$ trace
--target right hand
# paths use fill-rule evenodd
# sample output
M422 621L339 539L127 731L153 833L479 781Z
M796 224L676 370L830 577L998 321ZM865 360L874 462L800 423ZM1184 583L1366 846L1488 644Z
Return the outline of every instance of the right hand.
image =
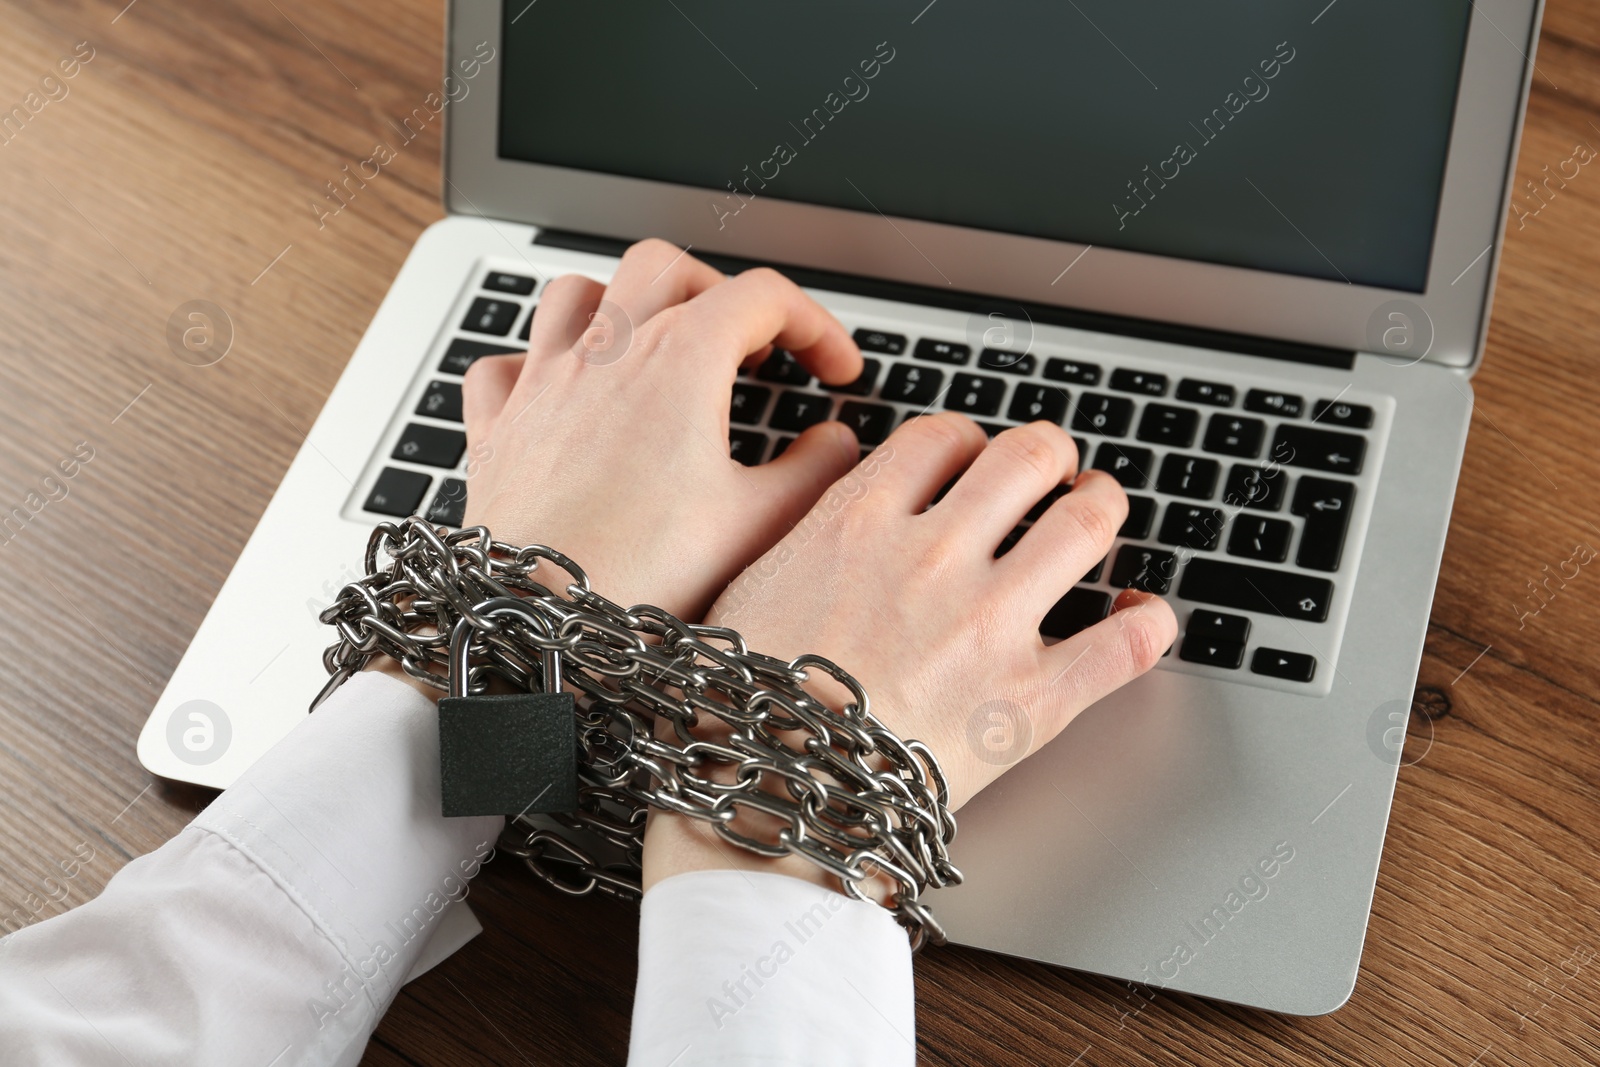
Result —
M738 629L752 650L787 659L809 652L832 660L862 683L877 719L904 740L923 740L941 762L954 811L1007 769L1051 740L1084 708L1153 667L1176 637L1176 619L1160 598L1127 589L1117 598L1112 616L1060 643L1045 646L1038 627L1056 600L1108 553L1127 512L1127 497L1115 479L1101 471L1078 471L1076 446L1060 427L1043 422L1007 430L988 443L984 431L964 416L944 413L908 421L855 470L836 483L802 522L723 593L705 621ZM645 885L688 871L732 867L771 870L829 884L821 869L796 856L767 861L732 851L687 818L655 813L646 840ZM1005 556L995 559L997 546L1033 506L1055 487L1072 484ZM826 701L848 699L842 686L814 670L808 687ZM941 487L961 475L939 503L928 506Z
M736 627L755 650L787 658L810 652L833 660L863 683L877 717L902 738L927 741L950 779L954 810L1013 765L1055 737L1079 711L1151 668L1175 639L1177 620L1160 597L1123 590L1110 617L1065 641L1046 647L1038 632L1043 617L1063 593L1106 556L1127 513L1127 497L1115 479L1101 471L1078 471L1075 444L1059 426L1042 422L1005 431L989 443L979 426L962 416L943 414L911 420L857 470L837 483L806 520L738 580L714 605L707 623ZM999 543L1051 489L1072 484L1004 557L993 557ZM927 506L940 488L959 472L960 478L937 504Z

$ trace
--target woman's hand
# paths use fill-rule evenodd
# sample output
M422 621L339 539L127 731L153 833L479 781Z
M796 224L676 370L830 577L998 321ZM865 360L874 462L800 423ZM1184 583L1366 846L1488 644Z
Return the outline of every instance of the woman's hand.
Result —
M575 274L554 279L544 290L531 331L528 355L481 358L468 371L462 392L470 457L466 525L486 525L501 542L545 544L570 556L588 572L595 591L621 604L651 603L687 619L698 619L731 578L789 531L828 486L857 463L860 449L851 430L837 422L820 424L801 434L778 461L750 469L729 458L730 391L740 364L780 345L827 384L853 381L863 368L859 350L836 319L781 274L760 268L730 279L666 242L651 240L630 247L608 286Z
M1079 711L1154 666L1175 638L1176 622L1169 605L1154 596L1126 590L1109 618L1065 641L1046 647L1037 629L1058 598L1106 555L1127 512L1127 497L1113 477L1097 471L1077 472L1076 447L1062 428L1044 422L1008 430L988 443L981 428L962 416L943 414L911 420L823 497L816 510L718 599L706 622L738 629L753 650L788 659L807 652L830 658L863 683L876 716L899 737L927 742L949 779L954 810L1013 765L1052 739ZM735 851L681 816L653 815L646 851L646 885L686 870L770 864ZM1006 555L994 558L1003 539L1048 492L1071 481L1074 488L1054 502ZM777 869L826 882L808 862L789 856ZM835 682L818 682L818 695L840 698ZM961 475L939 503L928 506L943 485ZM988 736L994 729L1011 730L997 747Z

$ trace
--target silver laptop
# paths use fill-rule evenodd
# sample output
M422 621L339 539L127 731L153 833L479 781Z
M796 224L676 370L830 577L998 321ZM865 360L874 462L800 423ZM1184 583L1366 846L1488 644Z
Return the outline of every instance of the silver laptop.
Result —
M1538 16L1535 0L1380 5L1364 0L1266 5L934 3L759 5L710 0L644 5L511 1L452 5L445 81L431 101L448 116L442 219L420 237L140 736L138 756L154 774L223 788L297 723L324 679L319 655L333 636L315 617L356 573L373 523L414 513L458 525L471 464L460 420L461 375L481 355L521 350L545 283L565 271L607 278L629 240L660 235L728 269L759 261L786 269L855 332L868 368L853 386L825 390L781 352L737 383L729 447L739 462L766 462L815 420L844 418L869 448L914 410L964 411L992 431L1041 417L1061 422L1078 440L1084 463L1117 475L1134 503L1114 549L1044 620L1051 640L1103 618L1117 589L1134 585L1170 597L1182 635L1155 671L1095 707L963 811L955 855L968 880L935 900L955 942L1170 989L1301 1015L1338 1009L1354 986L1484 339ZM1017 742L979 708L971 737L999 761Z

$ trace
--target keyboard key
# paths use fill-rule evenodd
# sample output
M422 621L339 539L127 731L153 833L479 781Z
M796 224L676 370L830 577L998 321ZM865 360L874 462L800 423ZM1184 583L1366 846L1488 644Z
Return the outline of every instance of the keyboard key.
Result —
M742 383L738 383L733 386L730 410L730 419L734 424L759 425L773 391L767 387Z
M1290 652L1263 647L1257 649L1252 657L1251 668L1253 673L1294 681L1308 683L1315 677L1316 659L1308 654Z
M1206 637L1210 639L1231 641L1242 644L1247 641L1251 627L1251 622L1247 617L1196 609L1191 613L1186 630L1187 634Z
M1223 502L1231 507L1243 507L1268 511L1278 511L1282 507L1287 477L1280 468L1236 464L1231 468L1224 493Z
M1093 387L1098 384L1103 370L1099 365L1080 361L1057 358L1051 358L1046 361L1043 377L1050 380Z
M1193 444L1199 421L1199 413L1191 409L1155 403L1146 404L1136 433L1139 440L1160 444L1176 448L1187 448Z
M790 436L780 436L774 445L771 460L775 461L781 456L790 444L792 444L795 438Z
M475 299L461 325L461 329L485 334L504 335L509 332L522 308L521 303L480 297Z
M789 391L780 394L768 424L774 429L798 433L816 424L827 420L832 408L832 400L828 397Z
M883 399L927 406L936 399L943 385L944 372L936 369L906 364L892 365L880 393Z
M526 342L530 340L531 329L534 319L534 312L538 309L536 304L525 320L521 329L518 334L518 338L522 341Z
M1259 455L1265 434L1265 423L1257 419L1219 414L1210 417L1202 447L1208 452L1253 459Z
M1109 557L1105 557L1095 563L1079 580L1083 582L1094 582L1099 581Z
M1334 586L1330 581L1292 572L1264 568L1206 557L1194 557L1187 566L1177 595L1191 601L1272 615L1281 615L1294 621L1322 622L1327 619Z
M1126 369L1117 369L1112 372L1109 382L1110 388L1120 391L1155 396L1164 396L1168 387L1168 379L1165 375Z
M365 510L395 517L407 517L414 514L422 499L432 482L432 478L427 474L395 468L385 468L378 477L364 505Z
M953 376L951 388L946 397L946 409L976 415L992 416L998 414L1007 384L1001 379L962 373Z
M1127 432L1133 414L1133 402L1125 398L1093 393L1080 394L1071 425L1075 430L1112 436L1122 436Z
M992 439L1000 433L1009 428L1003 425L979 420L975 420L977 425L985 432L988 437Z
M853 338L862 352L871 352L889 355L900 355L906 350L907 338L901 334L866 328L861 328L854 331Z
M1153 466L1153 456L1150 450L1131 446L1123 446L1113 442L1102 442L1095 454L1094 469L1105 471L1112 474L1125 488L1140 489L1149 483L1149 472Z
M876 383L882 365L877 359L864 359L863 369L858 378L849 383L841 385L822 384L821 387L830 391L859 396L869 395Z
M1168 505L1159 536L1162 543L1206 551L1214 550L1219 542L1224 522L1223 513L1219 509L1174 503Z
M1286 560L1293 529L1288 521L1252 515L1240 515L1235 519L1227 550L1232 555L1268 562L1281 563Z
M1246 393L1244 404L1245 410L1290 418L1298 418L1304 412L1304 401L1302 397L1285 393L1252 389Z
M1184 638L1178 655L1185 661L1229 669L1238 669L1243 663L1244 645L1239 642L1211 637L1203 634L1187 633Z
M462 401L461 384L435 380L430 382L414 413L442 420L458 422L462 422Z
M761 365L755 375L758 380L780 384L798 386L806 386L811 384L812 378L810 372L786 350L776 348Z
M1234 387L1224 383L1210 382L1186 378L1179 381L1175 394L1177 399L1222 407L1231 407L1236 399Z
M1067 391L1055 385L1030 382L1018 383L1006 415L1017 423L1044 420L1059 424L1064 422L1070 397Z
M1135 545L1124 545L1118 552L1109 583L1124 588L1132 588L1160 595L1168 592L1176 567L1176 559L1172 552Z
M459 528L463 522L467 499L467 485L463 479L445 479L429 507L426 517L427 521L431 523Z
M484 289L526 296L533 292L537 281L533 278L515 274L499 272L491 272L482 284Z
M1359 429L1368 429L1373 425L1374 417L1373 409L1368 406L1337 401L1317 401L1314 408L1312 421L1323 425L1338 426Z
M1049 507L1069 491L1069 487L1062 485L1053 489L1048 493L1030 509L1026 515L1027 522L1037 522Z
M1295 564L1306 569L1333 572L1339 568L1354 500L1355 486L1349 483L1307 476L1299 478L1290 511L1306 519Z
M1037 358L1031 354L1014 352L986 347L980 354L977 364L984 369L1025 376L1033 376L1037 366Z
M1081 470L1086 463L1089 453L1089 443L1085 438L1074 436L1073 439L1078 457L1078 465Z
M1200 499L1210 499L1213 495L1221 467L1214 461L1198 457L1169 454L1163 459L1157 484L1160 491L1174 495Z
M768 440L765 434L748 430L732 429L730 433L730 456L745 466L753 466L759 464Z
M1286 464L1322 471L1352 475L1360 474L1363 464L1366 442L1362 436L1295 425L1280 425L1275 433L1272 454L1274 458Z
M473 362L482 357L509 354L520 354L521 350L500 344L494 344L461 338L452 340L439 366L439 372L463 376Z
M838 418L855 432L861 445L876 445L885 440L893 428L896 417L895 409L886 405L849 401L842 404Z
M918 359L935 362L958 365L965 365L971 359L971 347L965 344L931 339L922 339L917 343L913 355Z
M1127 517L1120 528L1117 536L1130 539L1143 539L1149 537L1153 526L1156 509L1156 500L1147 497L1128 495L1129 508Z
M1040 633L1047 637L1064 640L1101 621L1109 615L1114 600L1110 594L1098 590L1075 587L1067 592L1048 612L1040 627Z
M466 446L466 435L460 431L414 423L407 425L392 454L392 458L425 465L451 469L457 465Z

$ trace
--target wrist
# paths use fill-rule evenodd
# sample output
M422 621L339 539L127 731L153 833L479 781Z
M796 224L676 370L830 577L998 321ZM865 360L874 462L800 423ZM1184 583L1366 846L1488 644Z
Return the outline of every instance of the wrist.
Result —
M674 875L698 871L737 870L787 875L837 891L841 888L837 880L815 864L800 856L766 857L737 848L722 840L706 821L654 808L648 819L643 852L642 889L647 892L654 885Z

